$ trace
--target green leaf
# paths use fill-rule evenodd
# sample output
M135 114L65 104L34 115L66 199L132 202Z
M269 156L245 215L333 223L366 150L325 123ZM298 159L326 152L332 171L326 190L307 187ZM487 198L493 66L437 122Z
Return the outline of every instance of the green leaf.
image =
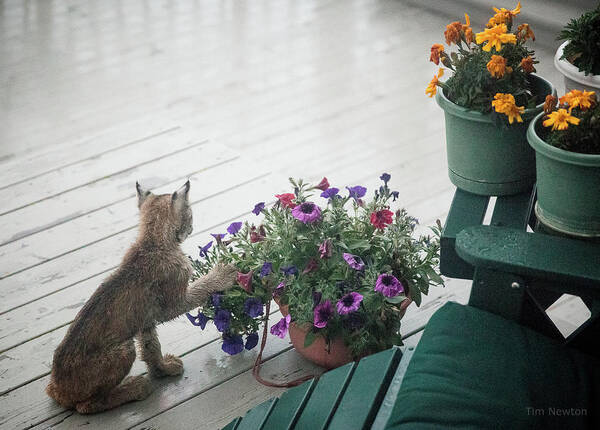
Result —
M315 340L317 336L318 335L311 330L309 331L308 331L305 337L304 346L304 348L306 348L310 346Z
M398 304L400 303L406 299L406 296L402 295L397 295L399 296L391 297L386 297L385 300L386 302L394 304Z
M416 287L413 287L411 290L411 294L413 301L417 304L415 305L420 306L422 299L422 297L420 289Z

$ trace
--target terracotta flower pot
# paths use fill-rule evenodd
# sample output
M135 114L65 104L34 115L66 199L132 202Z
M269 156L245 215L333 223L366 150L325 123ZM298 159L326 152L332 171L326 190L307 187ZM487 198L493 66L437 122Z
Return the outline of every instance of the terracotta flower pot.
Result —
M354 361L348 347L345 344L342 338L335 338L330 343L329 348L323 336L317 336L310 346L304 348L305 339L308 332L311 328L310 326L302 327L292 322L288 331L292 344L299 354L310 361L318 365L327 369L333 369L348 363ZM403 317L407 307L413 302L409 297L400 304L401 317ZM289 305L279 305L278 300L274 299L284 317L289 313Z

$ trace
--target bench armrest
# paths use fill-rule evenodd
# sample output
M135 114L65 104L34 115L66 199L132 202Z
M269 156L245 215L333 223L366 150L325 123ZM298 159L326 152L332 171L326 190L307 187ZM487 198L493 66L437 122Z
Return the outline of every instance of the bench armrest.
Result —
M456 251L461 258L474 266L519 275L526 279L539 279L572 286L585 286L585 289L575 288L579 292L584 292L597 297L600 295L600 244L535 233L529 233L509 228L493 226L476 226L466 228L456 236Z

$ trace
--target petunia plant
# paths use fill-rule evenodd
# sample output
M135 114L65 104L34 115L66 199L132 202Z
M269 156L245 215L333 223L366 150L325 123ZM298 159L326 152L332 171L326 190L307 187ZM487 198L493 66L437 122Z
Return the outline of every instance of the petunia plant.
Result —
M267 318L263 306L273 298L281 306L288 306L289 314L269 326L271 335L285 338L291 323L307 331L306 347L321 335L328 343L333 339L342 338L355 358L401 344L400 323L406 306L413 301L420 306L421 294L427 294L429 287L443 283L437 270L439 251L439 224L432 228L433 234L416 237L414 229L418 221L402 209L392 210L390 206L398 199L398 192L389 189L390 175L384 173L380 178L383 182L370 201L366 201L367 188L358 185L341 188L331 187L326 177L315 187L300 180L290 180L293 192L275 195L277 202L271 206L258 202L252 212L260 217L256 223L232 224L226 236L214 234L215 244L200 246L200 258L193 262L197 276L206 273L217 263L233 264L239 269L238 286L224 293L215 295L194 315L188 315L192 323L204 327L210 319L223 334L223 351L234 354L257 345L258 324Z
M551 145L569 151L590 154L600 154L600 104L594 91L572 90L559 99L550 95L547 96L544 105L545 114L542 120L541 134L545 141Z
M482 113L490 113L498 124L510 124L522 122L521 115L526 108L533 108L544 100L534 93L530 74L536 71L534 52L526 47L526 42L530 39L534 42L535 36L530 26L525 23L516 26L513 21L522 9L519 2L515 9L511 10L494 8L495 14L491 17L483 31L476 33L472 29L469 16L465 13L465 24L457 21L447 25L444 35L448 46L456 46L456 52L447 53L443 44L436 43L431 47L430 61L441 67L424 91L431 97L437 93L437 87L442 88L446 97L455 104ZM445 73L444 65L454 73L444 83L438 79Z

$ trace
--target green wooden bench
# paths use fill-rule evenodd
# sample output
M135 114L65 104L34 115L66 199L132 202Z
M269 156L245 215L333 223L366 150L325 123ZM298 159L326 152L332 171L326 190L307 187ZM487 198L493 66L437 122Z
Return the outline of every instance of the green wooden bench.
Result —
M600 244L537 233L527 232L527 226L536 228L536 219L531 215L536 191L496 199L490 225L482 225L490 199L457 190L441 238L441 271L446 276L474 280L468 307L448 302L432 316L416 349L407 349L402 355L397 347L325 373L318 381L313 380L287 391L279 398L265 402L229 424L226 429L297 429L512 428L600 428ZM563 293L578 294L591 310L593 316L565 340L544 311Z

